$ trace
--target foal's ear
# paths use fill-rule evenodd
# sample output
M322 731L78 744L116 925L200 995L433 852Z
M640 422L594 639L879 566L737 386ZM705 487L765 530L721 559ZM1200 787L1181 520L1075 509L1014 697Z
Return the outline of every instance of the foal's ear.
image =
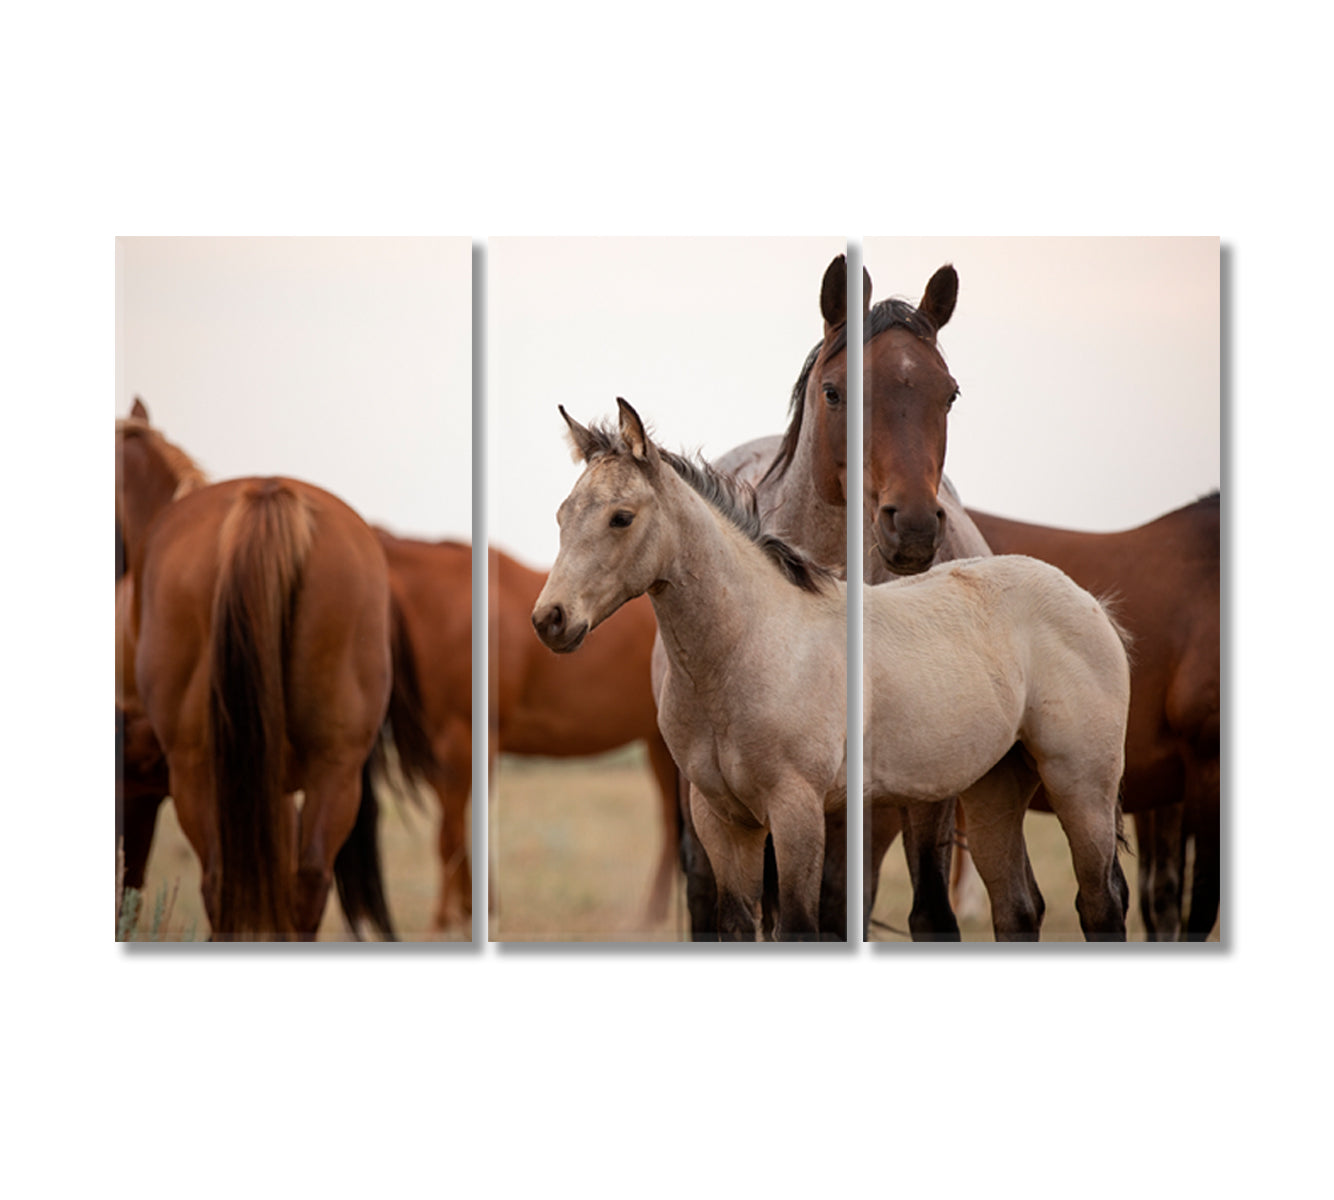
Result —
M621 437L635 459L641 462L654 463L658 461L656 450L648 436L642 421L635 409L622 398L617 397L617 401L619 412Z
M557 406L568 427L568 436L573 452L574 462L587 462L590 458L595 445L595 440L589 430L570 417L561 404Z
M130 418L141 420L146 424L150 423L148 411L141 398L136 395L130 413Z
M938 330L949 321L955 307L958 293L958 276L953 266L947 264L939 269L929 280L921 302L918 306L919 311L930 318Z

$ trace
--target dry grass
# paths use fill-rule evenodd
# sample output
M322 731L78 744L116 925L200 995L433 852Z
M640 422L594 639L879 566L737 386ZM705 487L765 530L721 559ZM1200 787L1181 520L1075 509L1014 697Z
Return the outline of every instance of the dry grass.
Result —
M1047 907L1041 933L1042 941L1083 941L1075 908L1076 885L1068 847L1058 821L1051 814L1029 813L1025 821L1025 834L1031 861ZM911 888L900 842L896 842L887 855L882 870L873 921L905 931L911 903ZM974 904L958 914L964 941L993 941L988 901L980 885L974 895ZM1133 854L1122 853L1122 862L1131 890L1131 907L1127 923L1129 940L1144 940L1144 928L1138 914L1137 885L1137 862ZM906 936L872 927L871 941L906 941ZM1127 820L1127 833L1133 845L1133 823ZM1217 928L1209 940L1218 941Z
M595 760L500 759L492 788L490 835L493 892L491 938L500 941L643 941L682 940L686 935L683 890L677 885L666 920L649 924L644 912L662 838L658 795L641 746Z
M454 929L442 936L431 933L440 869L437 851L438 814L433 802L417 809L404 800L383 806L380 821L381 853L389 908L400 938L405 941L432 940L468 940L471 931ZM188 940L187 934L193 930L197 938L207 937L208 926L200 892L201 871L197 858L180 829L173 804L168 800L161 808L143 891L145 897L157 897L165 889L175 896L170 922L157 940ZM352 941L336 896L332 891L318 935L320 941ZM151 915L140 912L133 927L136 938L147 937Z

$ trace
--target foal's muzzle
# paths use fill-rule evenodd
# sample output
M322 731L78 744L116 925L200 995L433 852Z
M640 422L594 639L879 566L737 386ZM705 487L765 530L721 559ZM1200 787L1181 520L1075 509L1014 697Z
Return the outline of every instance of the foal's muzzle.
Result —
M538 636L551 650L561 653L576 651L590 628L586 622L570 627L564 610L558 603L535 609L531 619Z

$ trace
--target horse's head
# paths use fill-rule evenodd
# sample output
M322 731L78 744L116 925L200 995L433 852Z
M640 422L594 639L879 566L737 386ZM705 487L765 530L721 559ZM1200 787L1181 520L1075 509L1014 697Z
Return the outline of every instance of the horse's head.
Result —
M150 424L147 410L142 401L136 397L129 418L116 420L115 501L116 511L118 576L123 555L127 564L132 564L149 526L158 513L176 498L204 485L207 481L202 471L186 453L166 439L162 433Z
M577 649L588 632L632 598L647 591L656 581L666 529L657 500L656 480L665 466L634 408L619 398L620 430L582 427L560 407L576 457L587 466L556 514L560 530L560 550L532 613L532 623L542 641L553 650L566 653Z
M821 281L820 306L825 335L808 356L793 392L790 422L778 454L765 475L780 476L800 456L808 462L813 489L822 501L833 506L846 506L847 468L847 403L846 306L847 270L846 257L841 254L831 261ZM863 304L869 303L870 278L863 270ZM799 449L804 441L808 449Z
M875 549L894 574L911 575L928 569L945 534L945 514L938 498L946 451L947 417L959 389L936 345L936 332L949 321L957 300L958 280L953 266L944 266L933 275L917 308L898 299L883 301L868 310L865 323L864 398L866 457L864 480L867 521L871 522Z

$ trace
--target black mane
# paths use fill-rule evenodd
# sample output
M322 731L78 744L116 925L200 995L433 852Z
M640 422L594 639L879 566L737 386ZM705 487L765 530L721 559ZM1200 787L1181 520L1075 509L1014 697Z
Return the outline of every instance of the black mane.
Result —
M775 563L789 582L808 592L821 593L826 582L834 578L833 573L815 563L789 544L763 531L754 488L718 471L700 459L681 456L659 448L659 454L685 483L712 507L743 533Z
M921 339L933 341L938 331L934 322L906 300L889 298L872 306L864 323L863 344L890 329L902 327ZM780 478L791 464L799 439L804 413L804 399L810 375L823 343L819 342L808 355L790 396L790 420L778 453L762 478L761 483L771 477ZM847 327L845 323L836 332L829 346L828 358L846 350Z
M818 594L824 590L824 584L835 576L780 539L763 531L753 488L717 470L699 458L678 455L657 446L659 455L688 486L762 550L778 567L789 582L806 591ZM609 425L594 424L586 430L592 443L587 455L587 461L606 455L629 455L629 450L617 429Z

